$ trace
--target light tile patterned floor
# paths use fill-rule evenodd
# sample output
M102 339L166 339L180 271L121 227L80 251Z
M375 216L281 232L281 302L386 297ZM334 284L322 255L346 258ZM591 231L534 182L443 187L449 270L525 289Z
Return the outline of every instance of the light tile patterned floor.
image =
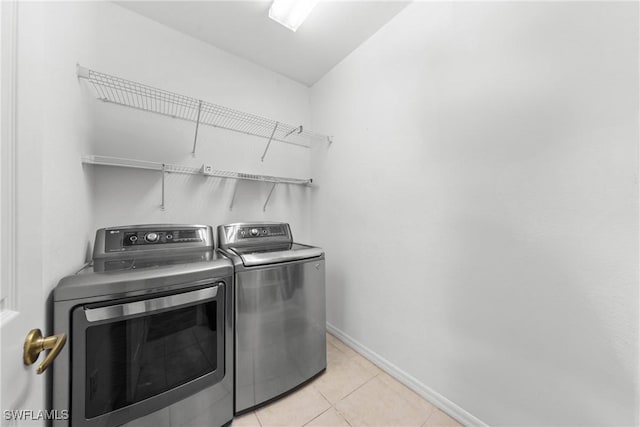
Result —
M332 335L327 334L327 348L328 366L326 372L304 387L291 394L257 410L235 418L232 425L236 427L285 427L320 426L324 427L341 426L409 426L424 427L447 426L460 426L460 424L357 353Z

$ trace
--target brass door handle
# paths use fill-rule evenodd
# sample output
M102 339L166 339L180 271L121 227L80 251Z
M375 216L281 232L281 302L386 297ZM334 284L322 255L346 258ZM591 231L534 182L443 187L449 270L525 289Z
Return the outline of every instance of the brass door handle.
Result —
M23 360L25 365L30 365L36 362L40 353L46 350L51 350L41 364L37 367L36 372L38 374L42 374L53 361L64 346L66 342L66 335L64 334L53 335L48 337L42 337L42 333L40 329L32 329L27 335L24 345Z

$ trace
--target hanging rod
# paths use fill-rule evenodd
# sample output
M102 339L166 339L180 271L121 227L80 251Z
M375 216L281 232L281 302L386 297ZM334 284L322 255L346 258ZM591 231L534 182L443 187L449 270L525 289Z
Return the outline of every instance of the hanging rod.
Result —
M325 141L332 142L331 137L307 130L300 126L295 126L249 113L244 112L139 83L86 68L78 65L77 70L78 77L87 81L92 85L99 99L108 102L193 122L198 125L206 125L304 147L309 148L311 143L315 141Z
M113 166L156 171L194 175L208 176L231 179L265 182L302 185L312 185L312 179L305 179L281 177L265 175L250 174L238 172L215 170L207 168L204 172L202 167L199 168L181 165L123 158L94 155L82 156L82 162L87 164Z

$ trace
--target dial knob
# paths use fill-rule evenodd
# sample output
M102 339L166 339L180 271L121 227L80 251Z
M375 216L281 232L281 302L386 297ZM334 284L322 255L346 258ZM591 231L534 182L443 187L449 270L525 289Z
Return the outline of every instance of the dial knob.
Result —
M159 237L157 233L151 232L146 234L145 239L148 242L152 243L158 241Z
M258 236L259 234L259 230L256 228L254 228L250 230L250 234L253 236Z

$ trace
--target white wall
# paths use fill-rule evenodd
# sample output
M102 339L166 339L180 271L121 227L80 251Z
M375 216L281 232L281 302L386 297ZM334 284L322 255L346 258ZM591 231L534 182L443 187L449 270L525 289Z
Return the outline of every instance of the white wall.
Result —
M62 277L76 271L82 265L84 256L88 251L88 240L92 238L91 195L90 183L78 158L90 148L91 115L85 104L83 94L79 87L74 65L81 57L91 61L100 54L95 48L95 37L90 20L85 19L83 11L66 3L36 3L24 6L22 15L26 20L33 14L32 10L40 8L39 17L43 20L32 24L42 26L40 41L44 59L36 71L38 81L32 83L42 88L42 92L34 95L33 102L39 106L42 115L43 223L43 274L46 290L52 289ZM39 32L34 28L27 28L31 38L37 40L33 35ZM35 118L24 118L32 125Z
M75 61L94 69L295 124L309 124L308 92L304 87L111 4L79 3L20 4L20 96L19 137L41 141L34 157L34 179L42 179L43 287L47 290L82 264L96 227L141 222L223 222L268 219L292 222L295 237L324 245L328 255L328 321L413 376L417 380L489 424L637 424L638 229L637 225L638 4L570 3L417 3L410 6L312 88L313 129L335 135L334 145L318 150L311 171L306 150L275 144L263 165L259 160L265 141L201 127L198 156L190 157L193 125L97 102L87 86L75 79ZM298 187L278 188L265 214L261 211L269 186L241 184L233 211L228 210L234 182L177 175L167 178L167 210L159 211L160 179L151 173L80 165L81 154L103 154L194 165L209 163L220 169L314 178L318 185L312 192Z
M27 167L19 171L19 180L29 180L34 192L18 194L18 203L33 207L28 218L18 218L18 226L33 231L22 235L35 236L28 241L19 242L21 253L33 248L20 262L33 264L43 282L28 282L25 286L41 287L45 299L61 278L78 270L90 255L95 231L99 227L126 224L162 222L218 224L229 222L267 219L290 222L296 239L309 240L310 188L281 185L275 191L266 212L261 211L271 186L259 183L239 183L233 211L228 210L236 181L173 174L167 177L167 210L160 211L160 179L158 174L126 169L81 165L81 155L96 154L191 165L211 164L217 169L292 177L310 177L309 150L274 142L263 164L259 160L266 143L263 139L200 127L197 157L191 156L194 128L193 124L100 102L87 84L76 77L76 62L97 70L293 124L309 125L308 89L304 86L153 22L110 2L21 2L18 11L18 157ZM43 312L40 319L33 319L33 326L44 328L47 316ZM45 407L32 401L31 408Z
M300 84L168 28L112 3L99 3L73 7L84 7L96 14L93 31L99 35L95 49L100 53L95 62L82 64L93 69L225 106L296 125L309 125L308 89ZM310 189L301 186L281 185L276 188L265 213L262 208L271 189L270 184L171 174L166 177L166 209L161 211L161 181L158 173L87 165L93 175L94 207L94 228L124 224L151 223L198 223L215 225L232 222L270 220L290 222L296 239L303 241L309 238ZM191 155L195 124L96 101L89 85L84 85L86 105L93 110L92 154L115 156L200 167L203 163L210 164L216 169L290 177L310 178L310 150L278 142L273 142L263 164L260 158L267 143L264 139L203 126L199 128L196 157ZM229 209L236 184L238 188L233 209Z
M412 3L313 87L311 100L314 129L335 134L334 145L315 153L314 176L318 185L313 198L313 238L327 250L329 324L409 375L423 393L441 396L489 425L638 425L638 414L638 7L637 3L552 2Z
M100 19L96 21L96 32L109 35L99 39L98 48L101 53L98 63L85 65L94 69L233 108L243 110L290 123L309 125L308 91L304 86L179 33L113 4L98 4ZM271 185L173 174L166 177L166 210L160 210L161 181L157 173L91 167L94 171L94 228L122 224L164 222L202 223L215 225L230 222L256 220L273 220L291 222L296 239L305 240L309 235L309 189L297 186L278 186L265 213L262 209ZM206 163L217 169L295 177L310 177L309 150L274 142L263 164L259 160L267 140L200 126L197 155L193 157L191 153L195 124L188 123L90 100L94 109L94 154L98 154L196 166ZM233 209L229 210L236 184L238 188Z
M291 222L295 238L302 241L309 239L309 188L290 185L278 185L265 212L263 206L271 187L267 184L172 174L166 178L166 210L160 210L161 184L159 173L97 166L81 166L80 155L95 154L197 166L207 163L218 169L281 176L310 178L309 150L274 141L263 164L260 159L267 140L201 126L196 157L191 155L195 124L97 101L91 87L75 75L75 63L103 72L289 123L309 125L308 89L302 85L170 29L112 3L102 2L53 2L45 5L37 3L25 8L25 21L40 11L44 37L34 37L45 51L41 70L36 74L46 88L45 96L34 95L34 100L44 101L41 107L48 127L46 134L51 143L45 142L45 205L52 207L46 210L45 228L52 230L44 251L56 259L47 264L52 270L46 274L54 286L59 278L74 271L89 253L95 229L106 226L143 223L199 223L215 225L234 221L271 220ZM71 245L74 250L64 262L56 262L60 253L67 253ZM72 233L68 241L55 238L61 230ZM238 188L233 209L229 209L236 184ZM82 259L76 256L79 245L82 249ZM25 32L37 30L24 25Z
M52 3L20 3L18 10L17 60L18 84L17 94L18 106L18 146L31 146L30 151L20 153L19 164L25 169L19 179L37 182L37 194L21 194L17 196L31 199L33 210L39 210L37 223L18 224L18 227L39 229L37 236L42 256L42 277L45 296L62 276L70 273L82 265L86 251L87 238L91 237L90 190L78 158L88 149L88 112L83 103L74 69L80 51L93 53L92 37L74 37L75 34L91 34L87 24L72 8L63 13ZM36 262L38 255L34 253L30 262ZM29 244L23 241L17 245Z
M69 9L68 14L58 15L51 4L20 2L17 7L16 98L16 158L17 209L16 282L20 286L18 306L22 316L27 315L23 328L41 328L45 334L51 332L50 317L51 305L47 303L50 292L61 277L78 269L84 262L88 239L92 236L91 228L90 188L78 158L88 147L88 111L83 108L74 69L78 51L90 51L91 37L77 38L69 37L72 28L79 33L88 33L85 22ZM8 376L4 381L13 381L15 394L11 398L20 407L30 409L46 408L43 399L46 392L45 375L35 375L32 367ZM23 335L11 343L6 343L9 349L23 339L26 330L15 332Z
M263 139L200 126L197 155L191 156L195 124L97 101L93 88L76 77L76 63L97 70L293 124L309 125L308 89L302 85L170 29L112 3L104 2L34 2L22 4L19 13L19 61L21 117L24 137L39 138L42 151L44 287L47 292L63 277L80 267L90 251L95 228L123 224L163 222L185 222L217 225L228 222L266 219L291 222L295 237L302 241L309 238L309 188L281 184L274 192L266 213L262 209L271 186L267 184L172 174L166 178L166 210L160 210L161 181L159 175L151 172L96 166L82 166L81 155L96 154L198 166L207 163L218 169L281 176L310 178L309 150L274 141L263 163L259 161L267 141ZM229 208L236 184L238 188L232 212ZM40 160L34 156L34 168L39 169Z

